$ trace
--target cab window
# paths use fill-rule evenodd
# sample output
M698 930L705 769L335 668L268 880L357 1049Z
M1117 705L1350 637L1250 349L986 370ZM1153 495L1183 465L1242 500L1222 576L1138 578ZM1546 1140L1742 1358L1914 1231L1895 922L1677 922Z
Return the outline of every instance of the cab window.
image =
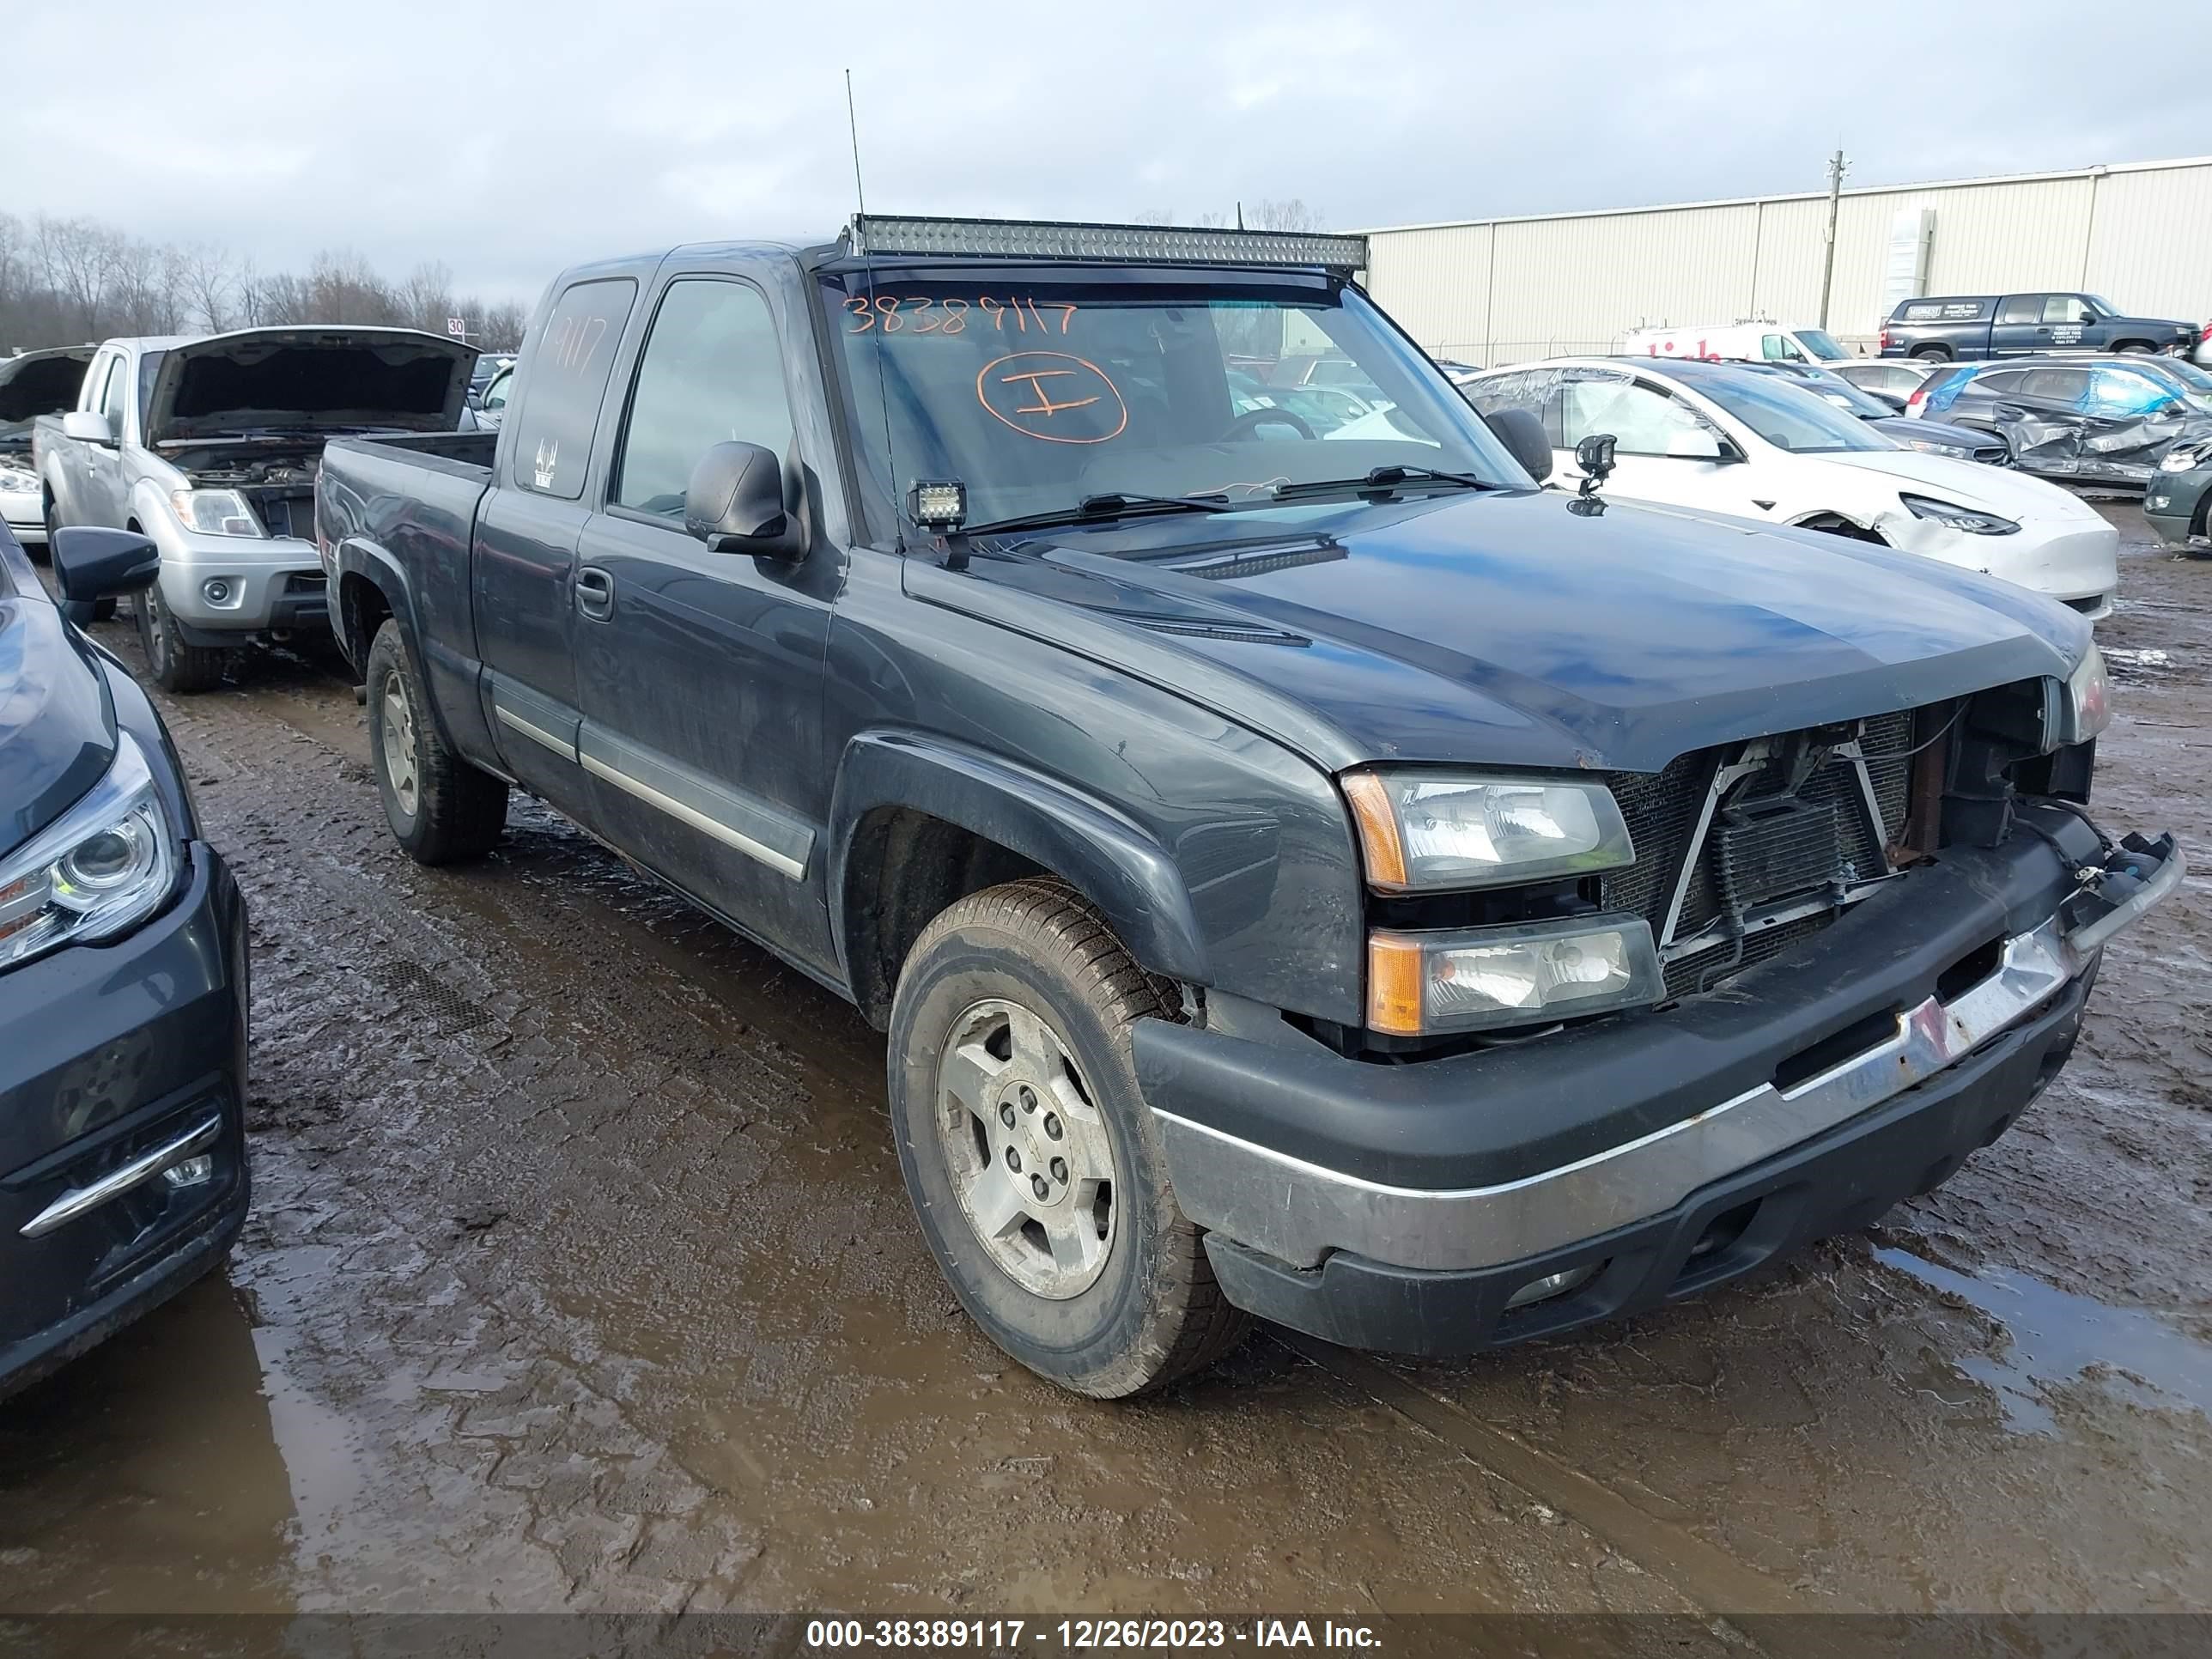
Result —
M2045 297L2040 319L2046 324L2076 325L2095 321L2096 312L2081 296L2071 295L2053 295Z
M125 415L128 402L128 384L130 378L125 359L118 358L106 386L101 408L118 443L124 436Z
M2018 325L2033 325L2041 319L2046 296L2039 295L2019 295L2007 297L2001 305L1996 319L1998 324Z
M1686 404L1651 386L1626 380L1609 378L1571 380L1560 388L1560 447L1571 448L1588 435L1612 434L1620 454L1711 458L1717 447L1711 431Z
M691 472L710 448L726 441L757 444L780 456L788 451L793 429L774 320L760 292L743 283L712 279L685 279L672 283L661 302L638 368L612 501L636 511L682 520Z
M1805 362L1803 355L1786 336L1776 333L1769 333L1763 336L1761 343L1763 358L1770 361Z
M631 278L605 278L575 283L564 291L547 317L534 347L533 373L516 420L516 437L512 450L516 483L524 489L562 499L576 501L582 494L598 414L622 335L634 302L637 283Z

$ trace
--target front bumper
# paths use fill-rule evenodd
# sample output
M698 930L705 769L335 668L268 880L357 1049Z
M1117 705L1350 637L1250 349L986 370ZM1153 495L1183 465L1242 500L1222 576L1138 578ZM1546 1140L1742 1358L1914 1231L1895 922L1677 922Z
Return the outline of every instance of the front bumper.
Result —
M23 489L0 489L0 515L20 544L26 545L43 545L46 540L42 495L36 484Z
M249 1189L244 1131L247 982L245 907L234 879L211 846L191 842L186 888L168 910L114 944L68 947L0 975L0 1396L17 1390L168 1297L219 1262L243 1222ZM178 1158L205 1154L213 1163L206 1180L173 1187L161 1171Z
M2197 531L2207 492L2212 491L2212 467L2203 467L2180 473L2155 472L2147 486L2143 508L2145 520L2163 543L2171 546L2185 546Z
M161 598L188 644L213 646L234 645L240 634L329 628L325 576L314 544L294 538L257 538L194 535L170 526L157 538L161 556ZM223 596L219 601L210 597L209 583L222 583Z
M2068 853L2022 832L1993 852L1958 851L1891 883L1802 949L1664 1013L1594 1024L1534 1043L1395 1068L1359 1065L1310 1046L1268 1045L1155 1022L1138 1028L1138 1071L1158 1121L1179 1205L1201 1227L1225 1293L1240 1306L1331 1340L1423 1352L1460 1352L1584 1321L1731 1278L1806 1236L1863 1223L1948 1173L2026 1107L2071 1049L2087 985L2104 942L2179 882L2183 863L2170 842L2122 856L2139 874L2112 874L2084 897L2072 872L2101 860L2094 834L2073 816L2039 810L2037 821ZM1589 1284L1504 1315L1510 1299L1554 1274L1596 1268ZM1745 1224L1719 1249L1711 1229L1723 1217ZM1768 1216L1765 1202L1787 1190L1792 1200Z

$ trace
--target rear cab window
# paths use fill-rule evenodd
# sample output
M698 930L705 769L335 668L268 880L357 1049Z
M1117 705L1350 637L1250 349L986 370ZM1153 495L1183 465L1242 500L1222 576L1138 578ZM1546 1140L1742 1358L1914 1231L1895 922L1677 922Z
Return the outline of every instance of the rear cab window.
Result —
M561 499L575 501L582 495L599 409L620 340L635 299L637 284L630 276L580 281L565 290L547 317L537 343L532 375L514 421L514 482L525 489Z
M1999 325L2033 325L2042 320L2046 296L2042 295L2018 295L2007 297L2000 306L1996 320Z

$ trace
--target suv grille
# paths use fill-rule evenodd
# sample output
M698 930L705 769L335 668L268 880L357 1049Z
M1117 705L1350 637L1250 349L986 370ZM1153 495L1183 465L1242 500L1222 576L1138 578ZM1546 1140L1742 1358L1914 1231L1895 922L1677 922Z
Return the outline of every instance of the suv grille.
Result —
M1909 709L1859 721L1859 741L1880 821L1870 822L1855 767L1847 757L1830 752L1790 790L1793 762L1818 757L1814 734L1801 732L1767 740L1776 750L1753 771L1729 784L1698 848L1689 846L1716 775L1750 746L1741 743L1680 757L1658 774L1620 774L1608 778L1638 855L1633 866L1600 878L1600 901L1606 908L1644 915L1665 951L1668 914L1686 858L1692 860L1672 941L1689 941L1726 917L1733 923L1713 944L1665 962L1668 996L1690 995L1787 949L1833 921L1844 888L1887 874L1885 847L1899 840L1907 815L1914 713ZM1765 913L1826 901L1824 909L1760 928L1754 920Z

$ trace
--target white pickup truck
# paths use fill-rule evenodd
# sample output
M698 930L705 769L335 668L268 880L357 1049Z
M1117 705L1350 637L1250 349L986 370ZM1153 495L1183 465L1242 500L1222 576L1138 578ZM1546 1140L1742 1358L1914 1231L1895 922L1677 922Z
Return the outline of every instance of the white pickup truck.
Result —
M37 418L33 453L48 526L106 526L139 531L154 539L161 558L158 582L135 600L139 629L153 677L173 692L206 690L220 682L231 652L253 641L328 629L325 574L313 537L313 489L325 441L336 435L389 435L456 428L477 351L459 342L409 329L346 325L258 328L207 337L118 338L103 343L87 370L75 410Z

